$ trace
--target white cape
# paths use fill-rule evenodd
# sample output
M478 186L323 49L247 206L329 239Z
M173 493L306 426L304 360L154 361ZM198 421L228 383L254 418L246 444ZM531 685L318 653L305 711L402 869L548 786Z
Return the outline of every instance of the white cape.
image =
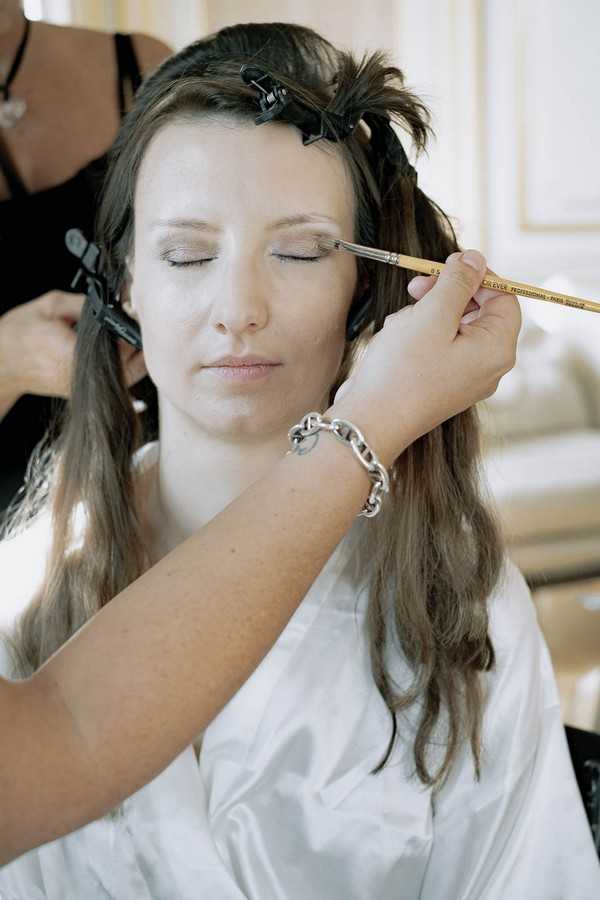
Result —
M391 717L372 680L364 628L367 591L359 591L353 546L369 520L358 519L328 561L270 653L204 733L199 760L191 746L151 782L126 801L116 819L106 817L27 854L0 870L0 900L293 900L575 900L600 899L600 869L569 758L551 664L527 586L518 570L507 561L504 578L490 599L491 633L497 656L496 670L486 675L489 692L483 730L484 755L482 781L476 784L469 750L465 747L447 784L435 798L413 775L409 722L398 721L402 738L381 774L368 774L382 760L391 732ZM9 563L19 572L19 537L0 546L0 571L6 586ZM403 662L397 654L390 660L397 680L403 681ZM158 443L142 448L145 460L156 458ZM15 614L17 604L10 592L1 606ZM2 674L9 673L9 660L0 643ZM32 566L32 547L24 549L23 565Z

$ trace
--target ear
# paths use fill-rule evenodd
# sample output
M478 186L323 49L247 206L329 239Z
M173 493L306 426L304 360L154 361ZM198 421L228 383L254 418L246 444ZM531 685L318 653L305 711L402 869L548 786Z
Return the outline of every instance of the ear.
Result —
M135 312L135 308L130 300L126 300L121 302L122 309L126 312L129 317L134 319L138 321L137 313Z
M119 299L120 305L126 314L137 321L137 312L136 314L134 303L131 297L130 290L130 282L125 282L121 287L119 291Z
M132 294L133 281L132 274L131 259L128 255L126 258L126 275L119 291L119 298L121 307L129 316L137 321L138 319Z

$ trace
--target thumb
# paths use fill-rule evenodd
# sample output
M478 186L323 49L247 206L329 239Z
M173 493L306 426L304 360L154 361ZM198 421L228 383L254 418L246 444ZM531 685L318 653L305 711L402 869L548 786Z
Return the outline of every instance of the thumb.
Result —
M59 318L78 321L81 316L83 305L86 298L85 294L79 294L57 291L51 295L48 313L50 318Z
M415 308L420 309L429 309L435 312L436 317L447 322L454 336L459 328L461 319L471 299L479 288L487 270L486 258L476 250L469 250L463 253L453 253L447 259L443 270L437 278L437 282L431 290L421 298Z

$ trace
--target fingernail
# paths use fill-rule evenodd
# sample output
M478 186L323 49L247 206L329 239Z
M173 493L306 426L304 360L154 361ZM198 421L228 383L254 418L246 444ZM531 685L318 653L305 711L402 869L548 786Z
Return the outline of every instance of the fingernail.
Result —
M413 286L416 281L418 277L419 276L414 276L408 284L407 287L409 288Z
M462 254L461 259L463 262L479 272L483 271L485 267L485 259L478 251L468 250Z
M469 324L474 321L478 319L481 313L481 309L477 309L470 312L464 315L460 320L461 324Z

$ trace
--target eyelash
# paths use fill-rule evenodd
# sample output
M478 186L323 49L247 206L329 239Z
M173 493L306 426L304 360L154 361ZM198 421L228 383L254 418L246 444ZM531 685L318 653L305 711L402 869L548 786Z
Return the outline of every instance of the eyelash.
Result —
M172 267L179 267L200 266L207 262L210 262L213 258L185 261L179 261L179 262L167 259L165 261ZM326 255L313 257L297 257L289 255L273 254L275 256L280 259L290 261L288 260L307 262L316 262L323 258Z

